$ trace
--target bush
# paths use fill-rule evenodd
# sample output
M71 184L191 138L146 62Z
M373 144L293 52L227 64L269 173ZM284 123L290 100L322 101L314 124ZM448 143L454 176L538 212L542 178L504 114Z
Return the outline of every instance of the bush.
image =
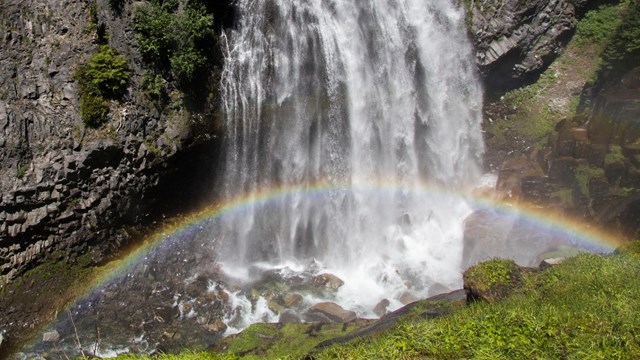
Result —
M179 1L155 1L139 6L136 10L136 19L133 28L136 35L136 44L146 62L154 66L157 70L170 74L177 80L181 82L191 82L194 78L197 71L202 68L209 59L206 51L207 41L213 37L213 16L207 13L205 6L197 1L190 1L179 6Z
M108 113L108 105L105 98L120 98L124 93L131 73L127 65L127 60L123 57L117 54L114 50L107 46L101 46L98 53L94 54L88 62L78 68L75 74L75 78L78 82L80 98L80 115L86 125L92 127L99 127L106 121L106 117Z
M93 93L88 93L80 97L80 115L86 125L90 127L97 128L103 125L106 121L106 117L109 110L107 103L102 97Z
M88 63L79 68L77 75L80 85L88 91L107 97L115 98L123 94L126 88L131 73L128 68L127 61L123 56L117 55L115 51L107 46L101 46L99 52L94 55Z

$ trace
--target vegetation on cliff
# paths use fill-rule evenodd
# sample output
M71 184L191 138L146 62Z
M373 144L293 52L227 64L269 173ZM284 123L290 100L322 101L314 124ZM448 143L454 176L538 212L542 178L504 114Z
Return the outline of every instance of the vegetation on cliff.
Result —
M108 46L104 45L100 47L98 52L94 54L88 62L78 67L75 77L78 82L79 93L80 97L80 115L86 125L90 127L99 127L106 121L106 117L109 111L107 99L117 99L121 97L126 89L127 84L131 75L126 58L117 54L113 49Z
M136 34L136 44L144 59L155 72L168 76L170 75L176 80L183 83L191 83L196 75L210 59L210 45L213 34L213 15L208 13L204 5L198 1L191 1L187 2L175 0L165 1L155 0L151 2L139 5L136 10L136 18L132 28Z

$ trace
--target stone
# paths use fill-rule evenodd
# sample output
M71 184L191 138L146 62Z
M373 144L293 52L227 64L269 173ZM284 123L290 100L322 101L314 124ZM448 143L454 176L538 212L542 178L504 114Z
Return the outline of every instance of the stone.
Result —
M558 265L565 261L567 259L564 257L554 257L556 258L551 258L545 259L540 263L539 268L542 270Z
M387 299L383 299L373 308L373 312L376 316L381 317L387 314L388 313L387 309L391 302Z
M288 309L287 309L280 314L278 321L280 323L301 323L302 319L299 314L292 310Z
M332 302L321 302L311 307L305 314L306 320L312 322L332 322L345 323L356 319L356 313L353 311L343 309L340 305Z
M57 343L60 339L60 334L55 330L47 332L46 331L43 335L43 339L42 341L46 343Z
M292 294L287 294L284 298L284 299L283 303L286 308L295 308L299 307L303 304L304 300L304 299L301 294L294 293Z
M210 323L206 325L206 329L211 332L214 333L224 332L227 328L227 326L221 319L217 319L212 323Z
M415 302L419 300L420 299L413 294L409 292L405 292L401 294L398 299L403 305L406 305Z
M330 290L336 290L340 288L345 282L333 274L328 273L324 273L316 276L312 278L311 282L315 287L322 288Z

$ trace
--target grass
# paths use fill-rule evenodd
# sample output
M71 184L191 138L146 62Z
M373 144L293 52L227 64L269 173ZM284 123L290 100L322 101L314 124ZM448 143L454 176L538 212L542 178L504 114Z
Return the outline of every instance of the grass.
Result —
M634 285L636 277L640 275L640 262L634 257L625 255L608 257L593 255L581 255L544 272L537 276L532 286L500 303L476 303L450 316L435 320L404 324L390 332L371 339L361 340L345 346L336 346L316 355L316 359L341 358L345 359L378 358L398 359L407 358L452 359L462 358L495 359L566 358L570 359L623 358L637 358L640 354L640 319L636 315L640 308L640 288Z

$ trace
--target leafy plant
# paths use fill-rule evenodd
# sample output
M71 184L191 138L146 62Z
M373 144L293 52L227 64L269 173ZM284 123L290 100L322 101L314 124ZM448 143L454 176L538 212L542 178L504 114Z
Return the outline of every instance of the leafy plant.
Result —
M208 13L204 5L197 1L181 2L175 1L155 1L141 5L136 10L136 19L133 28L136 35L136 44L146 62L156 67L159 71L171 74L178 81L187 83L193 80L198 70L208 61L207 42L213 35L213 16Z
M81 96L80 103L80 115L86 125L93 128L97 128L101 126L106 122L106 118L109 111L107 103L101 96L94 93L88 93Z
M105 98L110 98L114 99L122 96L125 91L131 73L129 69L125 58L117 54L114 50L107 46L101 46L96 54L86 63L82 65L77 69L74 77L78 82L80 98L80 115L86 125L90 127L99 127L106 121L106 117L108 113L108 105Z

